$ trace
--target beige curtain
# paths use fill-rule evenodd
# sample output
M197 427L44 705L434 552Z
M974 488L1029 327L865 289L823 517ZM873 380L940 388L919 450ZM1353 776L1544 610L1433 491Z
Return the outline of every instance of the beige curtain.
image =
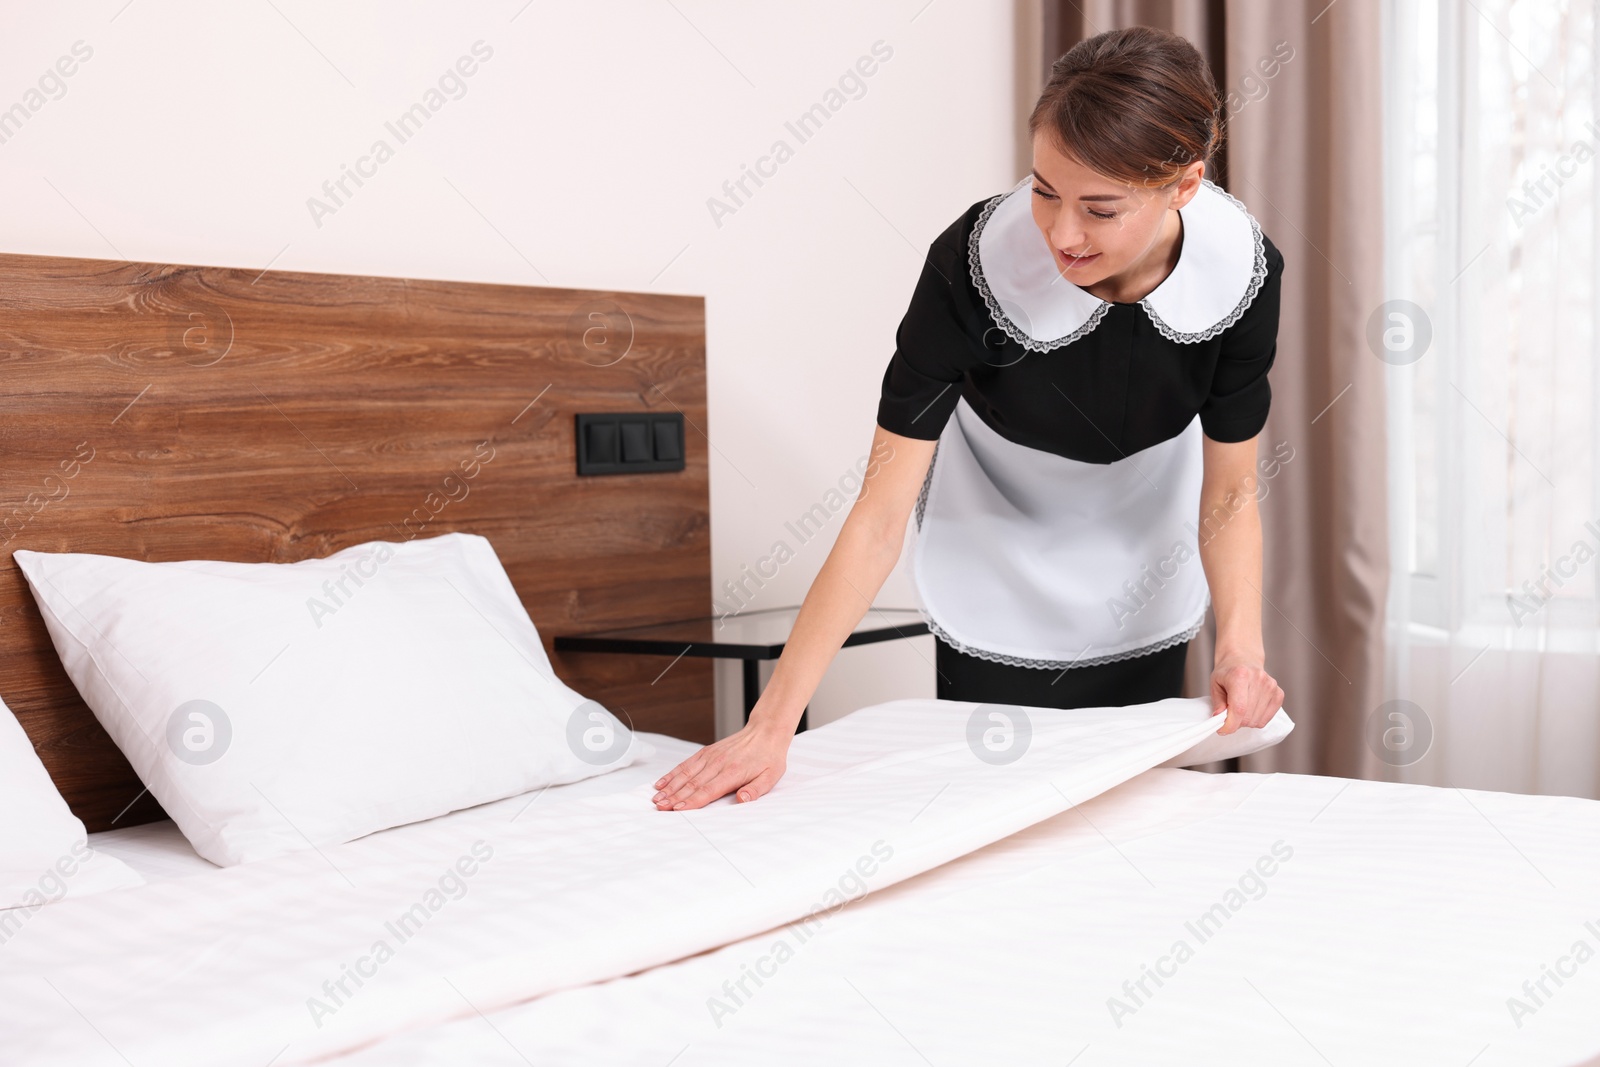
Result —
M1261 440L1264 459L1282 442L1293 456L1270 480L1261 507L1264 542L1263 625L1267 669L1285 689L1284 705L1298 725L1287 742L1242 761L1244 770L1378 777L1383 766L1365 741L1367 718L1383 701L1384 621L1389 565L1387 540L1385 366L1366 345L1366 323L1383 298L1383 212L1380 14L1378 0L1044 0L1040 8L1043 69L1075 43L1096 33L1141 23L1185 35L1206 57L1228 102L1229 127L1214 179L1246 204L1286 258L1278 350L1271 376L1274 404ZM1185 694L1207 694L1215 619L1190 648Z

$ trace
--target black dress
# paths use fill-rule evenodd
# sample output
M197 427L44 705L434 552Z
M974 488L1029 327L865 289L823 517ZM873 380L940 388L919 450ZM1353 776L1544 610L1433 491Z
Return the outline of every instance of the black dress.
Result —
M1119 706L1180 695L1186 645L1203 623L1210 598L1198 552L1202 435L1223 443L1250 440L1265 426L1271 397L1267 374L1275 356L1283 257L1242 203L1208 180L1183 209L1179 261L1167 278L1138 303L1107 303L1061 277L1052 251L1031 218L1031 177L1010 191L971 205L932 245L884 375L877 422L895 434L939 442L917 503L912 567L923 615L937 639L940 698L1058 707Z

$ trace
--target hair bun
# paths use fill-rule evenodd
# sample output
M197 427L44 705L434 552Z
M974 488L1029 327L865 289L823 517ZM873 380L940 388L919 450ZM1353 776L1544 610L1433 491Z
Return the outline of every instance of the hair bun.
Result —
M1208 63L1185 37L1152 27L1136 26L1102 33L1080 42L1053 63L1050 77L1029 117L1028 132L1048 129L1061 149L1093 170L1115 180L1143 186L1163 186L1175 181L1183 169L1197 161L1207 161L1223 137L1223 102Z

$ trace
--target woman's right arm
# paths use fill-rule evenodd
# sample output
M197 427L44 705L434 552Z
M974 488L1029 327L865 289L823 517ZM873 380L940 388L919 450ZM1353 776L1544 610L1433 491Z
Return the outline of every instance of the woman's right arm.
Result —
M696 752L656 782L655 805L661 810L695 809L737 790L738 802L756 799L771 789L784 773L787 752L799 720L837 651L861 620L899 558L909 517L931 462L936 441L905 437L875 426L871 458L860 491L827 558L804 599L791 634L769 680L744 726L737 732Z

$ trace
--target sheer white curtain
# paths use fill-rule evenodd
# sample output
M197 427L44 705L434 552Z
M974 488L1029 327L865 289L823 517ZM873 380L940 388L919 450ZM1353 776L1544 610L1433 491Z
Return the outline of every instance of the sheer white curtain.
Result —
M1369 344L1389 365L1392 585L1389 596L1387 701L1368 724L1368 738L1385 778L1451 786L1600 797L1600 491L1596 315L1600 307L1595 196L1600 134L1596 117L1596 0L1388 0L1384 60L1387 302L1368 323Z

